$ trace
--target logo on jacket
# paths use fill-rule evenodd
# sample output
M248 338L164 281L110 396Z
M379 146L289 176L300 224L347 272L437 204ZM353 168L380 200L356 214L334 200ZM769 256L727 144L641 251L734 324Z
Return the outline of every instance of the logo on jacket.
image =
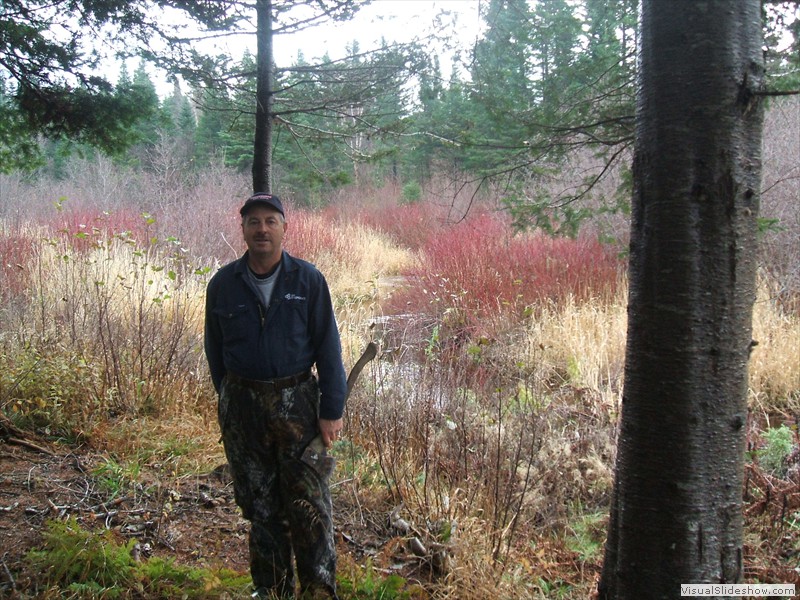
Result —
M305 301L306 299L305 297L299 296L291 293L287 293L284 297L285 300L290 301Z

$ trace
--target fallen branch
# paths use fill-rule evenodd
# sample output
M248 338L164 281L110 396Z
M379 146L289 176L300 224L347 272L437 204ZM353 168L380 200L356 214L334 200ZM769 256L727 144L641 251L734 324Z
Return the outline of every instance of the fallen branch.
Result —
M3 439L7 444L14 445L22 446L38 452L46 454L50 456L55 456L55 454L49 450L34 443L24 439L8 436L10 437L3 437Z
M26 439L31 435L16 427L5 415L0 415L0 439L9 444L23 446L33 450L53 456L55 455L45 448Z

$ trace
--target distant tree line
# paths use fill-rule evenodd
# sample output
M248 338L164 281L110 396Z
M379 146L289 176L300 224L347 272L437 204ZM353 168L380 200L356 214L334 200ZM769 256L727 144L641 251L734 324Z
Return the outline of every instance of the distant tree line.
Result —
M274 65L275 80L272 158L281 189L299 199L317 203L339 185L388 179L419 184L438 173L456 177L478 189L490 182L501 185L505 201L519 223L567 233L590 212L586 203L597 183L615 169L627 170L633 138L638 0L539 0L490 0L482 5L483 32L472 48L456 56L446 80L438 59L420 39L404 45L389 44L365 53L354 40L343 59L309 62L300 54L291 66ZM200 173L214 161L245 172L252 166L256 57L202 56L186 34L166 31L155 16L160 9L184 10L207 34L243 31L248 6L237 2L216 2L83 0L71 19L74 43L55 43L53 14L42 0L13 0L0 7L0 169L6 171L41 168L43 156L59 157L75 151L112 153L119 162L151 170L156 147L168 147L173 161L188 173ZM763 4L769 89L776 91L800 89L797 2L772 1ZM91 53L82 55L76 37L115 23L142 61L131 77L124 66L114 86L95 74ZM301 1L274 2L275 35L286 34L328 19L348 19L363 2L326 0L312 17L293 16ZM593 160L566 192L556 191L544 184L580 151ZM145 67L154 62L189 83L160 100ZM624 194L604 198L603 210L628 201L629 181L623 176ZM165 49L157 50L153 38L163 39Z

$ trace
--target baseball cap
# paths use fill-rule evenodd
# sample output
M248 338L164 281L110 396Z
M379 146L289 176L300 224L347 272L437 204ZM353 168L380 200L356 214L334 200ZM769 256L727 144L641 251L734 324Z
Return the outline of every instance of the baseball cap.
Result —
M278 196L262 192L259 192L249 197L240 209L240 213L243 217L254 205L261 204L268 206L279 212L285 216L282 204Z

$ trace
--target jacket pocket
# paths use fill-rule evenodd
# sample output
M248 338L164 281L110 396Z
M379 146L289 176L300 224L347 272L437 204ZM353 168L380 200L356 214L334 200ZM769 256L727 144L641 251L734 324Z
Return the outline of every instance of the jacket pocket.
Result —
M213 314L217 317L223 337L225 343L241 341L247 339L248 334L254 326L254 321L249 318L250 311L247 306L242 304L231 307L221 307L213 309Z
M306 302L288 302L284 301L275 317L270 323L270 334L278 347L282 348L282 354L275 356L276 364L289 365L302 361L310 356L311 343L308 316L308 307Z

